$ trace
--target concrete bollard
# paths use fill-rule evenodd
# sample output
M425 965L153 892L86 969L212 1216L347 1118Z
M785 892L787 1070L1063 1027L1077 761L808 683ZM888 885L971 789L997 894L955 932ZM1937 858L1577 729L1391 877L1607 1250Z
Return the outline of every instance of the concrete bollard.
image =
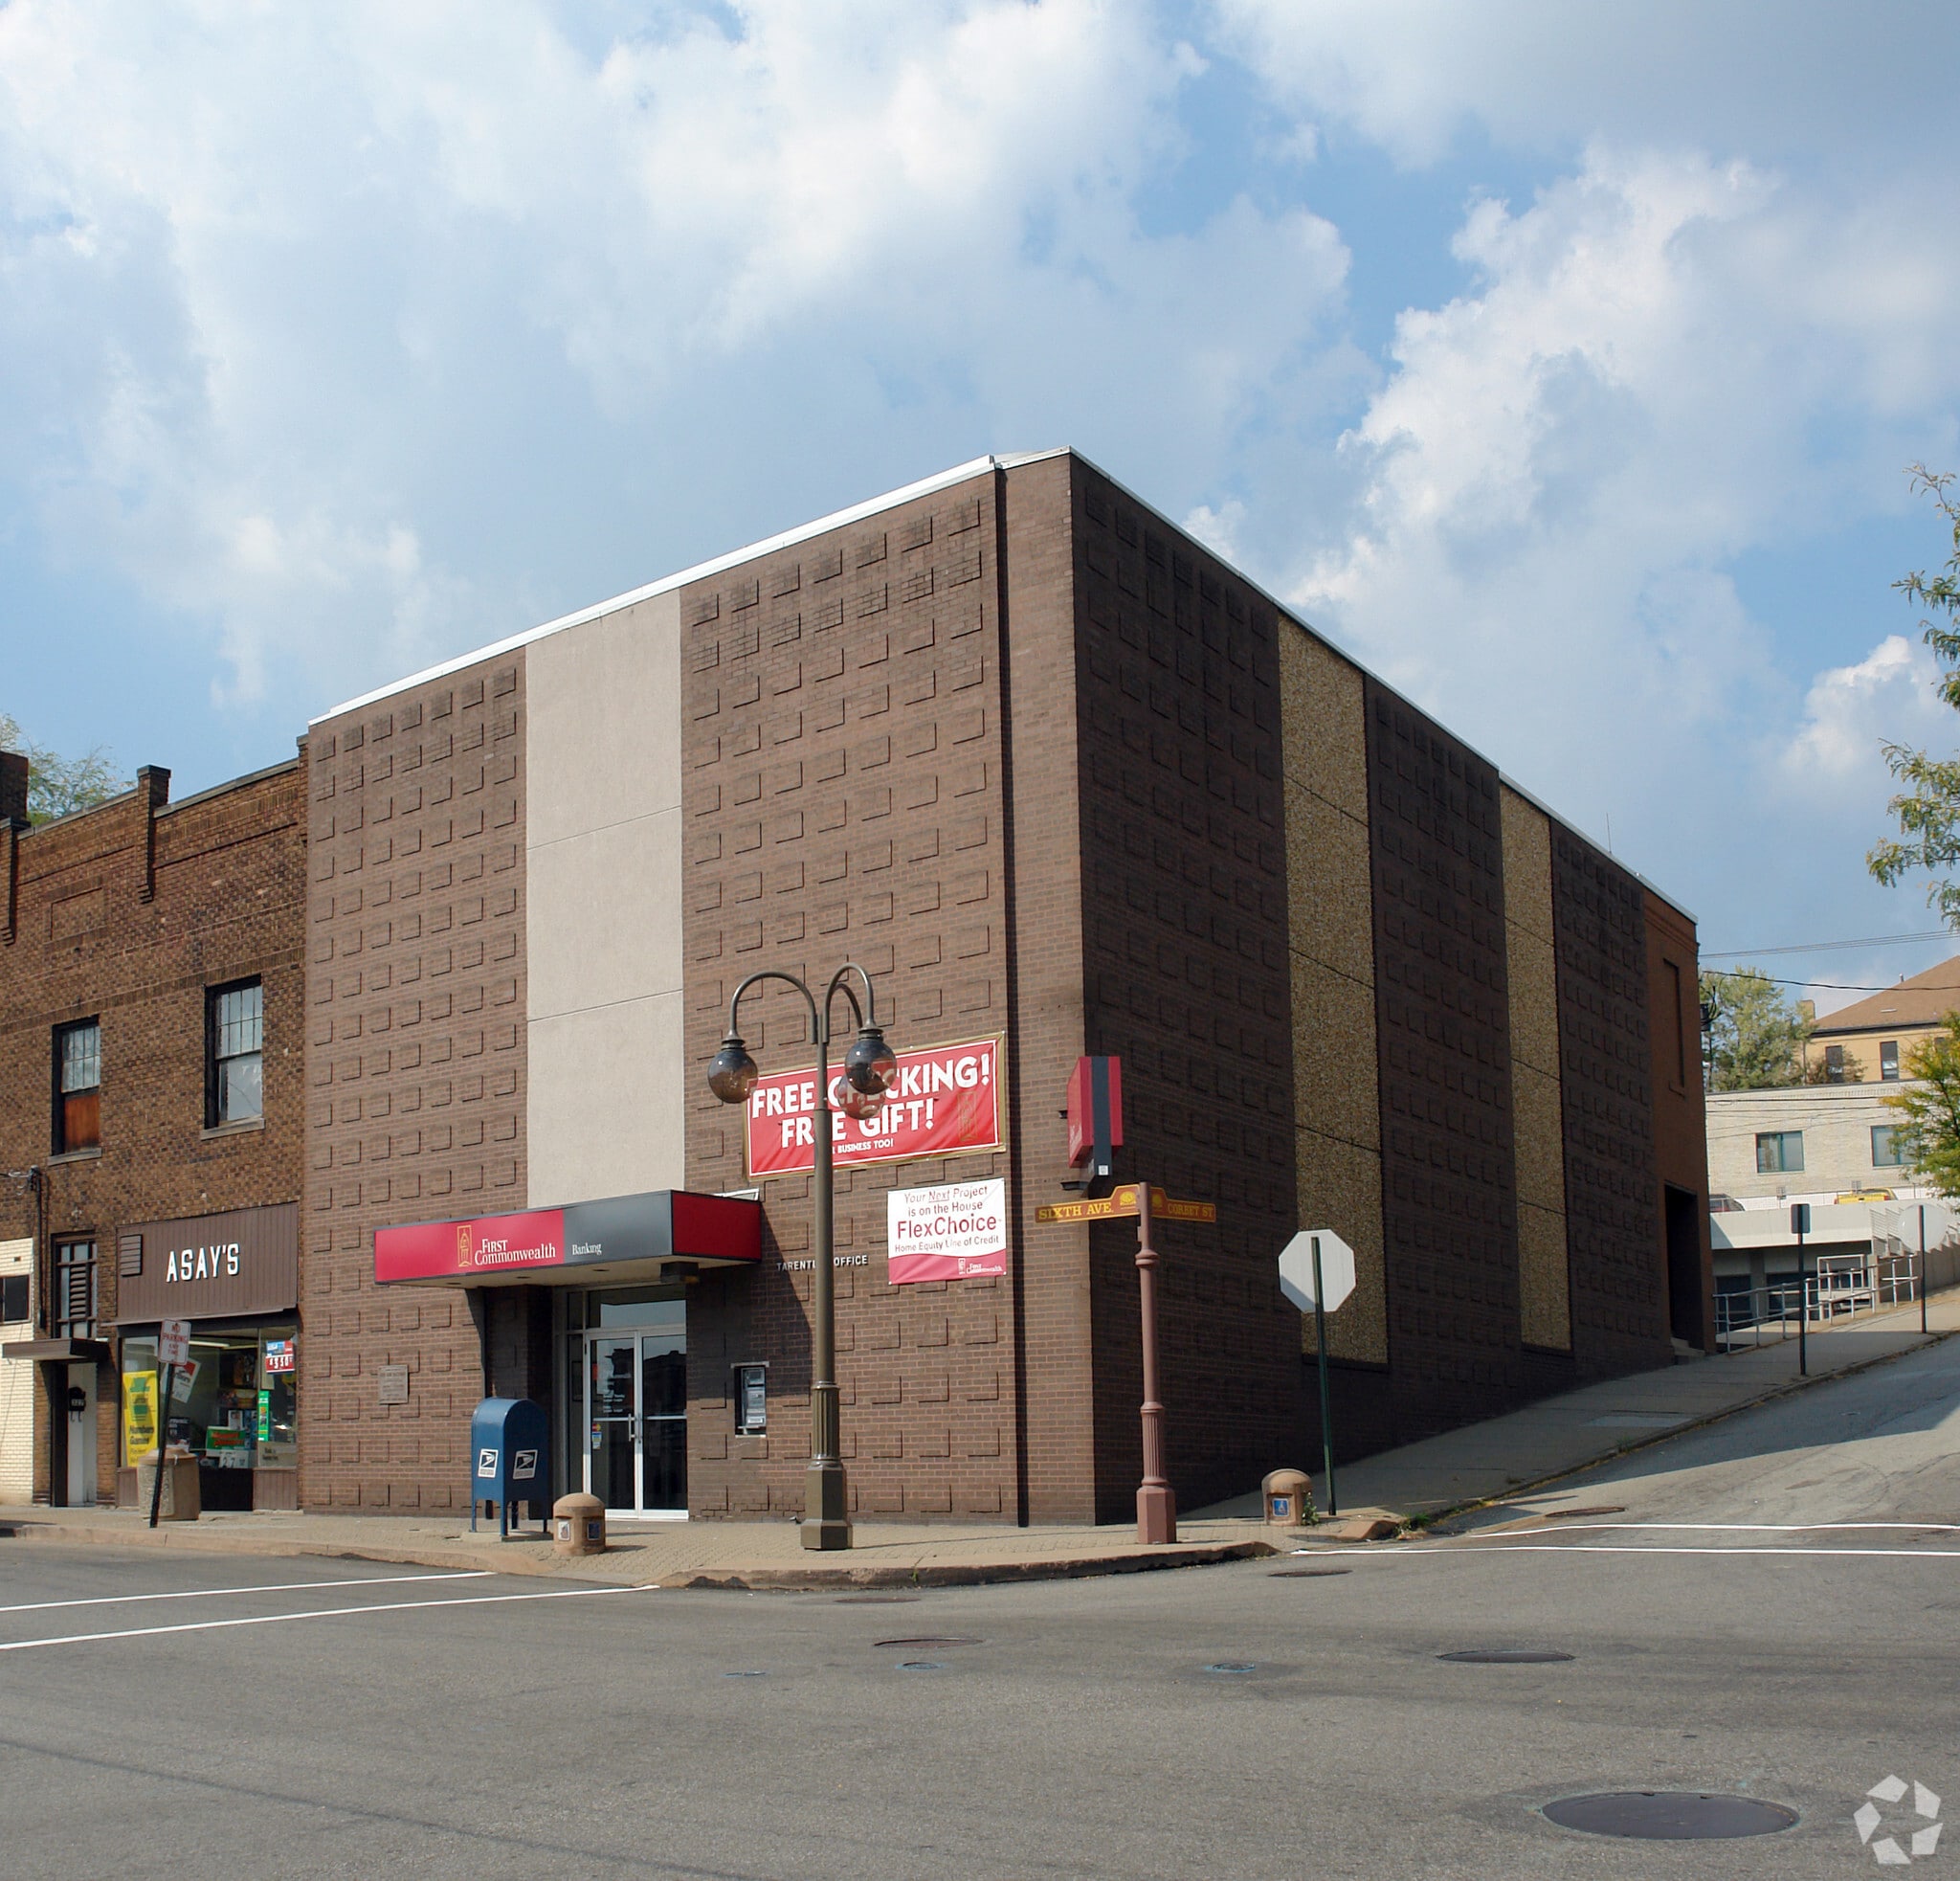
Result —
M576 1556L603 1553L607 1547L604 1505L599 1498L585 1492L575 1492L559 1497L552 1506L552 1530L554 1554L561 1556Z
M1288 1468L1270 1472L1262 1481L1264 1521L1269 1525L1299 1529L1311 1525L1316 1520L1310 1478L1304 1472Z

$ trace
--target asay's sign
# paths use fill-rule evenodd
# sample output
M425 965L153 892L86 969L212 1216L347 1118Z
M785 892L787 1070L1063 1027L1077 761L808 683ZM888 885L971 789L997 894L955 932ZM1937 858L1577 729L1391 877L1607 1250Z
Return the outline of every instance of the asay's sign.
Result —
M237 1276L241 1270L242 1245L236 1241L218 1245L174 1246L167 1248L165 1277L167 1284L198 1281Z

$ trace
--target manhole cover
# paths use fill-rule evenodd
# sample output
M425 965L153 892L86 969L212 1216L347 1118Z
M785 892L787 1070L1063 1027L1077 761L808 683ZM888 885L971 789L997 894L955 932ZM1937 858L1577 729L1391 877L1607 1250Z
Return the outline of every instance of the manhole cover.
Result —
M848 1604L880 1604L917 1603L922 1597L915 1595L862 1594L843 1597L838 1597L835 1603Z
M941 1649L948 1647L976 1646L986 1643L982 1638L966 1636L914 1636L882 1639L873 1643L876 1647Z
M1269 1578L1325 1578L1350 1574L1352 1570L1347 1567L1287 1569L1269 1571Z
M725 1670L721 1676L727 1678L757 1678L767 1675L762 1669Z
M1258 1668L1254 1662L1219 1662L1207 1665L1204 1668L1208 1673L1234 1675L1249 1674Z
M1603 1516L1626 1512L1624 1505L1603 1505L1599 1506L1555 1510L1545 1512L1544 1520L1567 1520Z
M1495 1647L1454 1650L1437 1654L1437 1658L1445 1662L1466 1664L1543 1664L1570 1662L1574 1655L1555 1649Z
M900 1663L897 1668L908 1671L918 1671L938 1670L947 1668L943 1662L919 1661L905 1661Z
M1744 1797L1709 1793L1633 1791L1592 1794L1563 1799L1545 1805L1541 1813L1557 1825L1589 1833L1635 1839L1666 1840L1734 1839L1780 1831L1797 1824L1797 1812L1781 1805Z

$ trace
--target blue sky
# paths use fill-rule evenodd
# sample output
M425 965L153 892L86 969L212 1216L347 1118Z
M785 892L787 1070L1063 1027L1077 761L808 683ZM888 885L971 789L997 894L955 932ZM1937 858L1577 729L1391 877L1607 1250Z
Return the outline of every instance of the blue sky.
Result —
M1877 890L1860 861L1884 820L1880 741L1956 742L1893 578L1948 549L1905 465L1960 466L1960 199L1927 141L1960 76L1960 28L1949 5L1553 4L1553 0L1215 0L1183 6L1067 0L801 0L800 4L231 5L0 3L0 705L45 743L171 766L180 794L282 756L310 714L390 678L978 454L1071 443L1192 528L1694 909L1709 950L1925 930L1919 892ZM1810 956L1791 970L1855 986L1931 964L1939 945Z

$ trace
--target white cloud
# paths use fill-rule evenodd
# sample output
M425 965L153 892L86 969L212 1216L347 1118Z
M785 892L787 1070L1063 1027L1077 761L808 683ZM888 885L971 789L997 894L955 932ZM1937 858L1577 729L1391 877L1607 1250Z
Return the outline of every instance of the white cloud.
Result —
M1567 0L1212 0L1222 33L1288 102L1415 166L1436 160L1471 127L1506 146L1566 151L1597 138L1776 154L1831 151L1862 164L1881 148L1896 156L1922 148L1924 120L1914 102L1949 96L1960 75L1960 45L1946 0L1900 0L1882 8L1851 8L1831 0L1798 0L1769 10L1757 0L1646 0L1646 4L1575 7Z
M1892 788L1882 751L1885 745L1939 749L1952 743L1956 728L1952 712L1935 693L1941 673L1927 648L1898 634L1886 638L1859 662L1819 672L1808 690L1795 734L1775 758L1784 788L1808 799L1834 804L1850 785L1864 801Z
M1154 235L1139 228L1134 198L1176 150L1175 100L1203 61L1116 0L753 0L737 8L652 5L630 29L588 45L538 0L485 11L459 3L222 8L16 0L0 9L0 488L74 564L105 563L206 634L225 662L217 693L237 706L297 683L307 703L482 638L974 451L1092 439L1118 458L1173 435L1192 472L1218 454L1339 308L1348 256L1332 228L1304 210L1231 198L1199 224Z

